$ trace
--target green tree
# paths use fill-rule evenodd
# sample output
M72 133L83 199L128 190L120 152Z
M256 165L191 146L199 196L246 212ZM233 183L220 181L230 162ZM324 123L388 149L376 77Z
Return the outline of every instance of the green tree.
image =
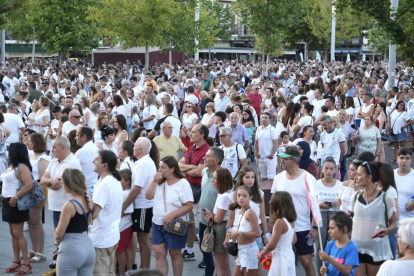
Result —
M319 47L322 51L324 55L323 59L326 61L330 52L332 19L332 0L306 0L309 8L306 14L306 21L309 26L312 35L318 39L319 43ZM348 40L359 36L363 26L360 17L354 13L352 7L346 7L340 12L336 12L336 24L335 39L336 43L340 41Z
M58 52L62 62L62 56L68 54L70 50L81 52L85 50L89 50L98 46L98 40L96 36L96 25L86 21L87 6L93 4L95 0L73 0L69 1L53 0L25 0L19 10L15 7L14 11L8 20L8 27L17 38L22 40L35 39L42 43L42 47L50 53L54 53Z
M295 18L294 12L295 7L298 3L298 0L287 1L279 0L238 0L235 4L235 9L240 18L240 23L246 25L249 31L257 37L261 42L260 44L263 61L265 60L265 55L269 53L268 48L271 52L279 47L280 42L274 34L280 34L284 35L289 25Z
M145 66L148 70L149 60L149 46L168 47L168 40L165 39L164 34L170 31L171 25L170 18L175 16L177 7L175 1L171 0L96 0L97 4L88 7L89 14L88 19L92 22L97 24L99 35L108 39L111 43L112 47L120 43L122 49L126 49L136 47L146 47L145 60Z
M366 30L365 35L368 41L367 45L374 54L373 60L375 60L375 53L379 53L384 55L388 55L387 54L389 47L389 38L385 32L378 24L374 23L372 23L370 27Z

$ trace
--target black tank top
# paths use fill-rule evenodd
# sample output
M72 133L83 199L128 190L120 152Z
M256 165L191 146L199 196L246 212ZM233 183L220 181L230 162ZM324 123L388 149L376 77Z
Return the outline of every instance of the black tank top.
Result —
M76 204L71 200L72 204L75 206L76 212L75 214L70 220L65 233L80 233L84 232L88 230L88 225L84 214L79 214L78 212L78 208L76 208Z

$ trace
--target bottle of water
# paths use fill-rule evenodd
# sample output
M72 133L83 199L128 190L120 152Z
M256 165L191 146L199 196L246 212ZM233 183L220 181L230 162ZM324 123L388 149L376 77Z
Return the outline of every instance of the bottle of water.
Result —
M269 242L270 242L272 235L269 231L266 231L265 235L268 241Z
M382 224L380 224L376 227L374 235L380 232L380 231L384 230L384 229ZM379 237L374 238L375 241L379 241L382 239Z
M232 240L230 238L232 232L232 228L230 228L227 224L226 227L226 232L229 238L229 242L225 243L227 244L225 245L228 246L229 246L229 243L230 242L232 242Z
M314 241L312 235L309 235L308 239L307 240L307 245L309 246L313 246Z

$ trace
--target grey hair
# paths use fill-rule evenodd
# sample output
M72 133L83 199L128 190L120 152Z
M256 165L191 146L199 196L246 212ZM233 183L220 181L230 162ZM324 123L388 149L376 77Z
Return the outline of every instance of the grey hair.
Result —
M136 142L142 149L144 153L149 154L150 151L152 147L151 141L148 138L144 137L139 137Z
M66 137L62 136L58 136L55 140L55 145L62 146L67 149L70 149L70 142Z
M220 132L223 131L227 134L230 135L232 135L232 129L228 127L220 127L219 130Z
M161 92L167 92L167 87L165 85L161 85L159 88L159 92L158 90L159 94Z
M126 80L122 80L121 85L129 85L129 82Z
M328 115L324 115L320 120L321 122L324 121L328 123L331 123L333 121L331 117Z
M172 123L168 121L163 121L165 122L161 123L161 129L163 129L165 125L169 124L172 125Z
M94 111L98 110L99 107L100 109L100 104L98 102L94 102L89 108L90 110L94 112Z
M231 116L232 115L237 115L238 120L240 117L238 113L237 112L233 112L229 115Z
M210 149L209 150L213 152L214 156L214 158L218 159L219 160L218 164L221 165L224 159L224 153L223 149L222 149L218 147L210 147Z
M12 103L10 104L9 104L7 108L8 110L12 110L16 109L17 111L18 107L16 104Z
M411 230L414 229L414 218L409 218L401 220L399 229L398 230L398 234L401 238L402 241L409 246L411 250L414 250L414 231Z
M206 91L202 91L200 94L208 97L208 92Z

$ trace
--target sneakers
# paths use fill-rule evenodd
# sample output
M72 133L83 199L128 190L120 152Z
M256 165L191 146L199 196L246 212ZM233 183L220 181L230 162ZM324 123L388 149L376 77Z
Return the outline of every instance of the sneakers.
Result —
M198 268L203 268L201 269L206 268L206 263L205 265L204 259L198 264Z
M193 261L197 259L195 259L195 255L194 253L190 254L187 253L187 250L184 250L183 254L182 252L183 261Z
M23 231L25 232L29 231L28 226L27 222L26 224L25 222L24 225Z

